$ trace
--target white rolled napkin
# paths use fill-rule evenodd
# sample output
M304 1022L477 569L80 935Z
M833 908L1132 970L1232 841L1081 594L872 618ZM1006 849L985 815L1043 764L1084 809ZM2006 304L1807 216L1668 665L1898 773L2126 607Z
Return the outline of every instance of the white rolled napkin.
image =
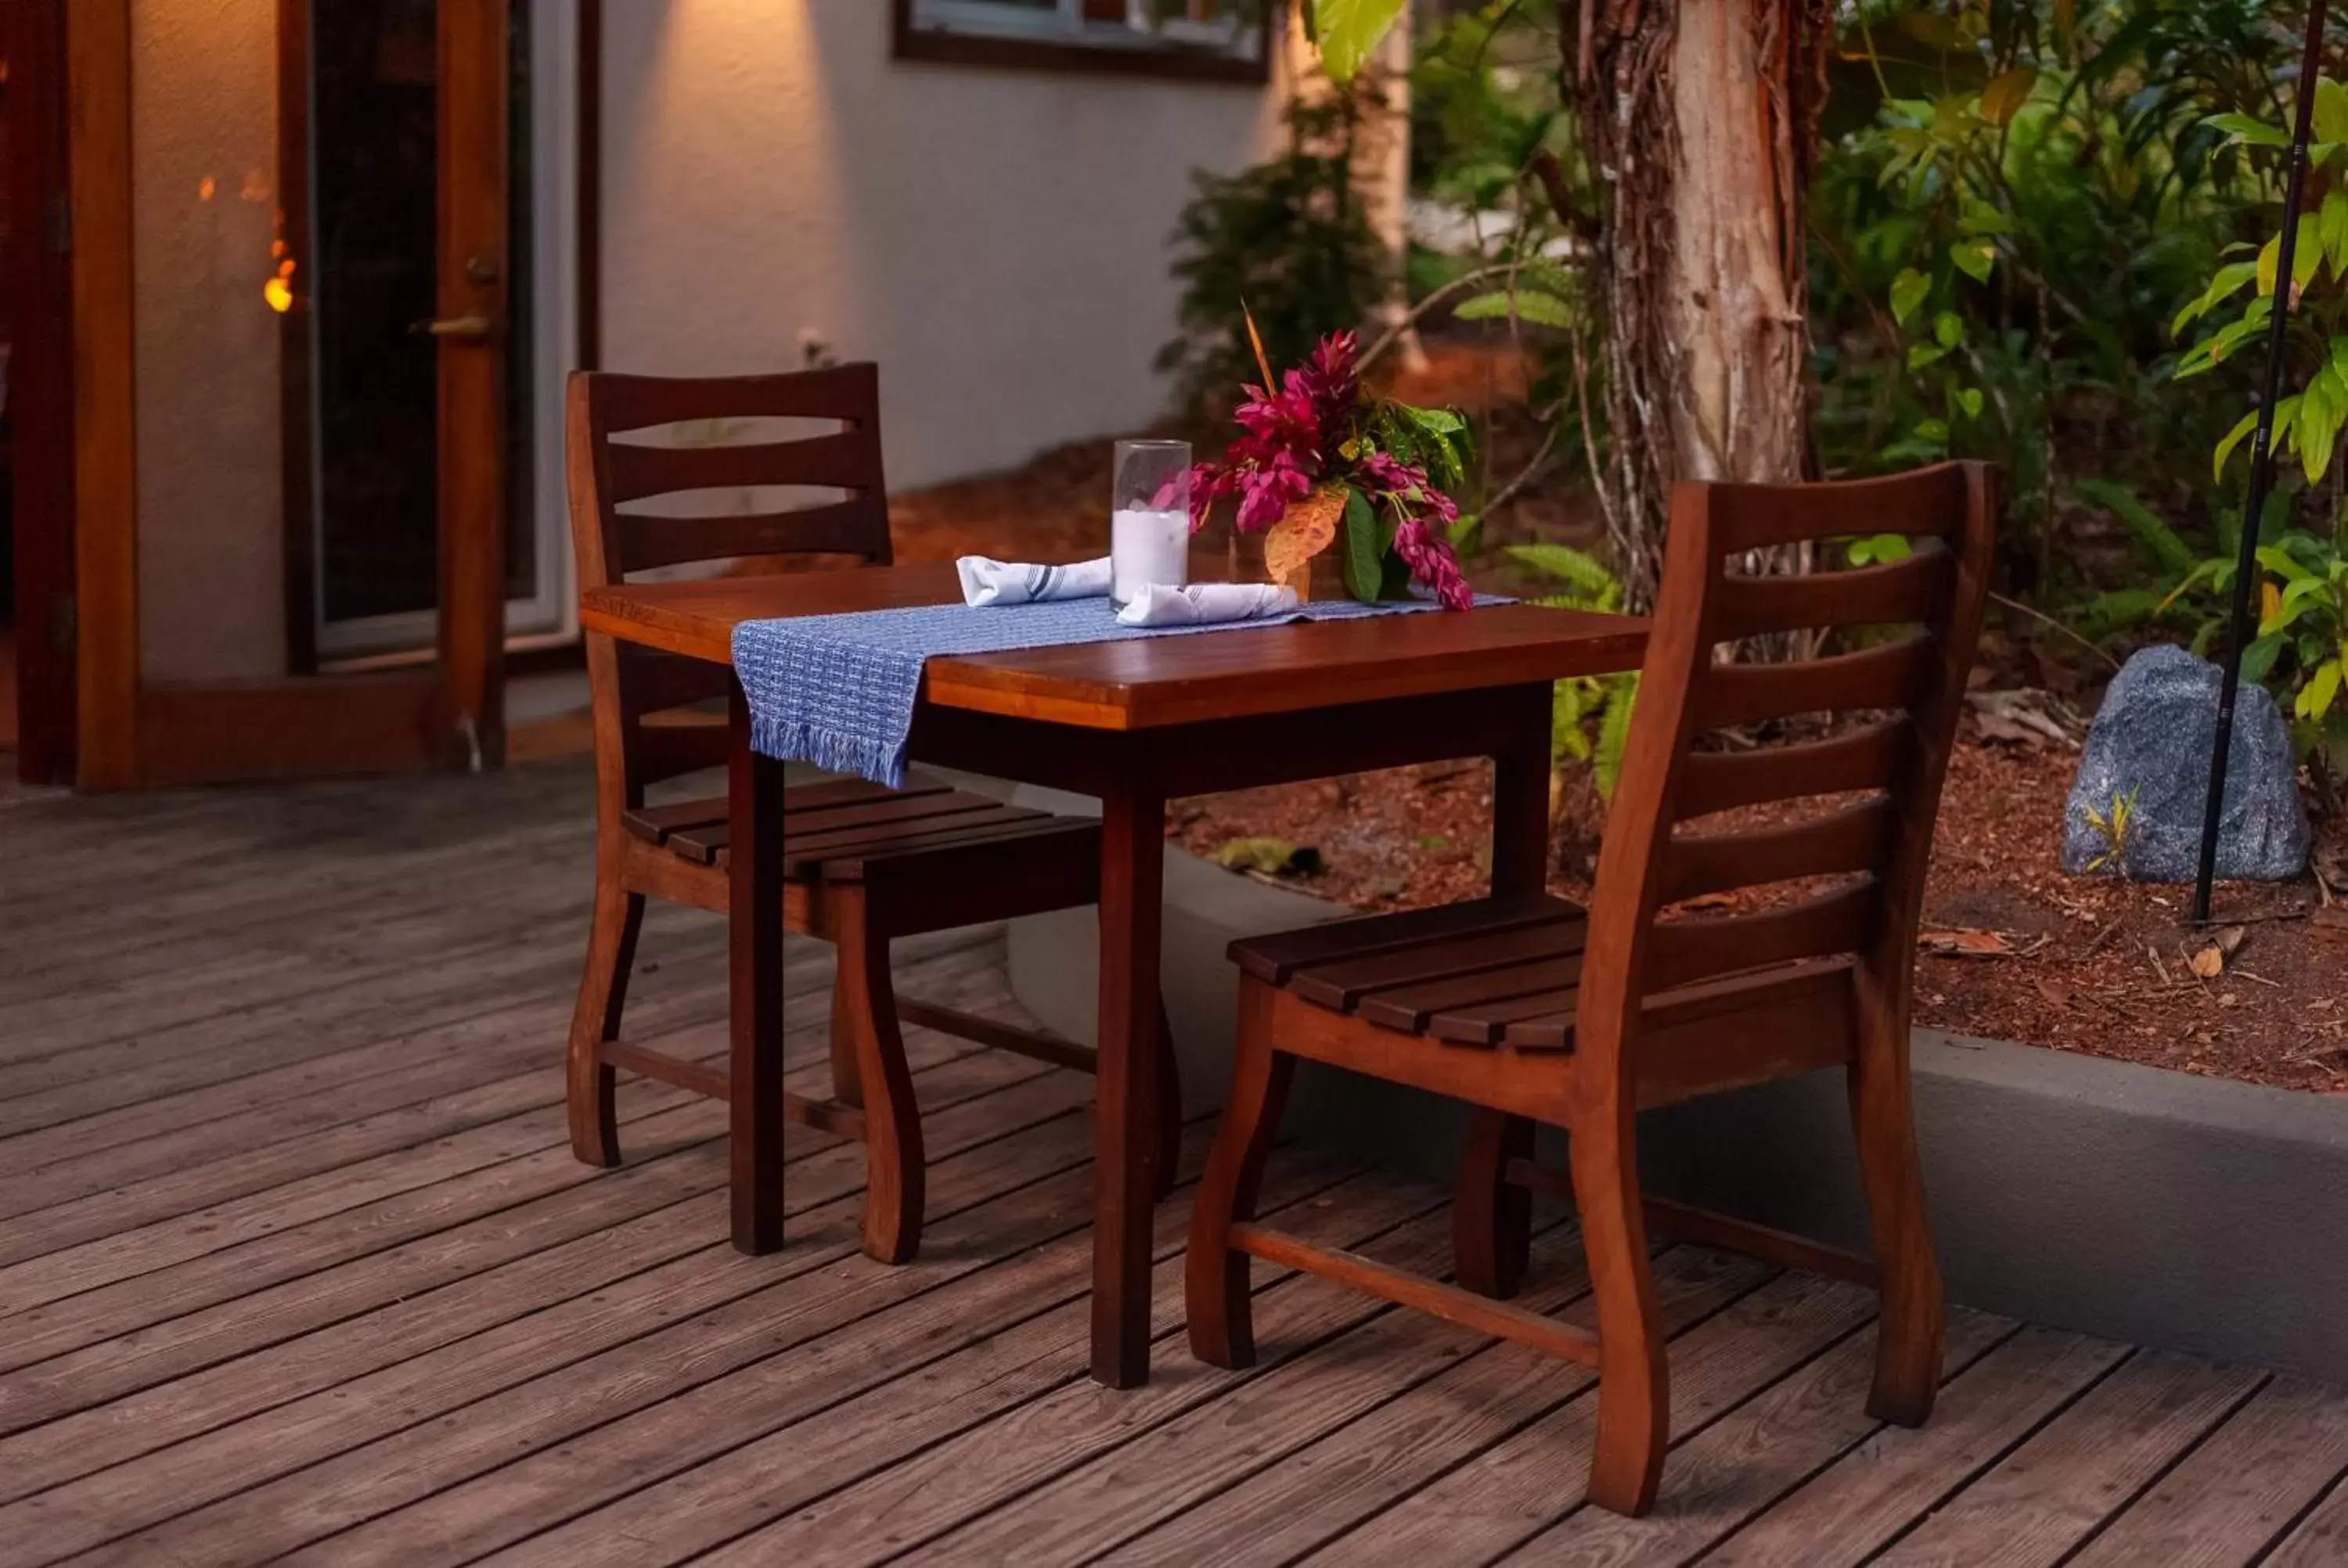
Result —
M1292 610L1301 602L1294 589L1258 584L1203 583L1183 587L1147 585L1117 612L1118 623L1131 627L1165 627L1213 624L1248 620Z
M1112 584L1112 564L1108 558L1062 566L1007 563L979 556L963 556L957 560L957 569L966 605L973 607L1007 607L1031 602L1109 596Z

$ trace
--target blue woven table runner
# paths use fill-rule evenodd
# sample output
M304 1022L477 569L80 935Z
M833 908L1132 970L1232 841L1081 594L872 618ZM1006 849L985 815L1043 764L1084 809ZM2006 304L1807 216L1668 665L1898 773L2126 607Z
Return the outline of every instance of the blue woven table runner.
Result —
M1431 602L1411 601L1369 606L1350 600L1308 602L1282 614L1204 626L1136 628L1119 625L1110 600L1101 598L974 609L954 604L747 621L736 627L733 661L751 710L754 749L769 758L804 762L897 788L904 780L907 741L927 658L1161 636L1234 632L1301 620L1343 620L1437 610Z

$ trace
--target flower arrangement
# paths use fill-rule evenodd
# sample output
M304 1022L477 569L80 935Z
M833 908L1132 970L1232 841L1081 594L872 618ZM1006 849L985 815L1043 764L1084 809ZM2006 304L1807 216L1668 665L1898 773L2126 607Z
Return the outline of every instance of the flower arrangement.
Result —
M1451 541L1459 509L1429 472L1455 485L1462 479L1467 423L1456 411L1420 408L1365 395L1357 370L1359 339L1348 331L1324 337L1305 365L1290 369L1276 384L1258 339L1254 345L1264 384L1248 386L1233 418L1243 433L1229 446L1222 463L1200 463L1192 472L1191 510L1194 533L1218 498L1238 497L1237 529L1263 536L1265 565L1273 581L1288 581L1342 538L1344 582L1354 598L1371 603L1405 597L1416 583L1451 610L1471 610L1475 595L1459 571Z

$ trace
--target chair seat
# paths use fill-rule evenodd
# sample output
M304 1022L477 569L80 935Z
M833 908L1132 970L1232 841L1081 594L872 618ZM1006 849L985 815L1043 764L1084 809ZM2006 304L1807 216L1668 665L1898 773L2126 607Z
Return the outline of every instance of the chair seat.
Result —
M1022 849L1040 850L1098 841L1098 821L1018 807L917 775L896 790L858 780L829 781L786 791L784 873L791 882L861 881L870 865L1017 841ZM730 816L726 796L720 795L628 811L622 819L628 832L696 866L723 866L727 862Z
M1496 898L1341 922L1233 943L1230 955L1243 971L1318 1006L1388 1029L1463 1045L1551 1051L1570 1050L1581 958L1588 929L1586 913L1578 904L1545 894Z
M1230 955L1244 972L1318 1007L1395 1031L1457 1045L1540 1052L1572 1050L1588 918L1581 905L1545 894L1474 902L1340 922L1233 943ZM1839 1001L1848 987L1849 959L1807 959L1747 969L1650 996L1645 1004L1648 1030L1660 1037L1731 1009Z

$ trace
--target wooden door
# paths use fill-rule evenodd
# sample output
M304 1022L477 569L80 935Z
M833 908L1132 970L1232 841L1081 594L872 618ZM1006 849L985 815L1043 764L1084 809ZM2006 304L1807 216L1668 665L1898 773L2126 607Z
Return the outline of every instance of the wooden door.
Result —
M476 767L502 760L502 693L506 589L508 323L512 266L505 249L510 230L510 0L440 0L439 316L432 325L439 344L439 611L438 648L442 704L441 732L452 748L451 760Z
M5 393L0 396L0 484L9 487L12 508L16 701L15 770L25 783L58 784L74 777L76 691L74 657L73 399L67 161L65 0L11 0L0 5L0 144L5 144L5 189L0 197L0 343L6 345Z
M418 507L431 507L438 616L430 662L407 668L320 670L314 625L316 402L314 282L320 242L311 222L312 27L326 0L279 0L279 270L285 443L287 678L263 682L160 683L139 676L135 504L81 507L84 554L129 563L81 582L86 606L103 610L108 636L83 650L83 784L113 787L495 765L501 762L507 497L510 147L510 0L412 0L431 14L413 49L386 49L384 68L428 90L435 189L428 217L419 204L413 221L428 225L434 274L429 316L400 323L432 357L434 477ZM91 0L107 26L84 26L85 81L120 100L118 113L89 118L119 138L130 107L127 0ZM135 200L119 145L84 147L77 119L75 159L94 172L90 196L77 182L76 207L125 219ZM136 436L125 417L92 459L98 470L120 471ZM76 367L118 392L135 367L125 351ZM128 282L77 299L77 311L129 313Z

